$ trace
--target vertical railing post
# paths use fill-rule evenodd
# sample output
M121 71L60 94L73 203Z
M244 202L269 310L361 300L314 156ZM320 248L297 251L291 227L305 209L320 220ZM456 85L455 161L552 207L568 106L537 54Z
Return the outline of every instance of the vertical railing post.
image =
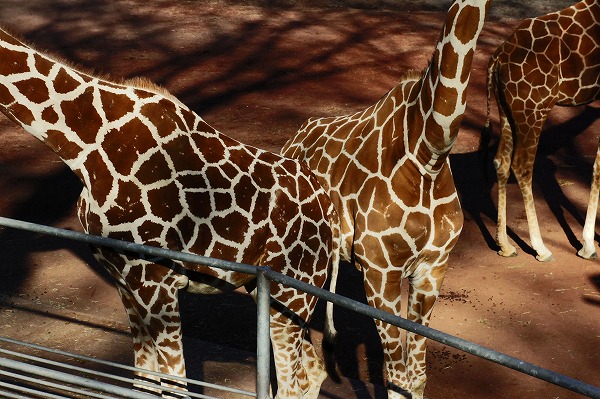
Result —
M257 278L257 376L256 387L257 399L268 399L270 391L270 357L271 353L270 346L270 282L266 276L267 267L259 267Z

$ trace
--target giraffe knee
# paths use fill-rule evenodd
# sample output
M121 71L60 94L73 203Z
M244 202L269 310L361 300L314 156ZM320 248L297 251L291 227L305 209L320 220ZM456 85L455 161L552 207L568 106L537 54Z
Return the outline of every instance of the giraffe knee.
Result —
M303 372L303 376L305 379L303 386L308 385L308 389L303 389L303 397L306 399L317 399L321 385L328 375L325 369L324 365L311 342L305 338L303 341L301 361Z
M424 397L424 393L426 382L426 378L424 375L418 380L413 382L412 393L412 399L423 399Z
M498 171L500 169L501 165L501 161L499 159L495 158L493 161L493 165L495 169L496 170Z

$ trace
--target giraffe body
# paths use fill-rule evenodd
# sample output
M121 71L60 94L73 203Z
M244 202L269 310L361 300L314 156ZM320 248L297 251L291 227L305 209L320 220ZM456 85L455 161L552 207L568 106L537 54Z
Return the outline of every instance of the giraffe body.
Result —
M145 82L113 82L84 73L44 55L0 29L0 111L53 149L81 180L84 187L78 203L79 216L85 231L94 234L249 264L270 266L275 270L319 287L325 283L330 265L337 267L337 216L331 201L314 176L301 162L244 145L216 131L192 111L163 90ZM253 294L253 276L191 264L155 262L103 248L94 248L95 257L112 273L128 315L134 343L135 363L137 367L178 376L185 376L178 297L179 289L209 294L227 291L244 286ZM271 308L271 335L277 375L279 398L316 398L326 373L301 323L309 321L317 299L284 286L273 286L271 295L280 305ZM298 317L288 317L290 311Z
M489 1L469 1L457 0L449 9L446 21L429 67L420 74L411 73L375 104L363 111L347 116L316 119L310 119L284 147L281 153L306 161L330 195L340 216L342 237L341 254L343 259L352 261L363 271L366 296L371 306L399 315L401 284L404 279L409 283L408 318L424 325L428 323L447 269L448 257L458 238L463 224L463 216L450 168L448 155L455 141L466 105L465 92L470 75L470 68L477 39L483 26ZM390 397L422 398L425 384L425 338L409 333L403 344L399 328L375 321L384 348L385 372Z
M539 261L552 260L552 253L543 243L535 210L532 188L533 166L542 128L550 111L555 105L566 106L582 105L600 99L600 5L597 0L584 0L561 11L524 21L491 57L488 69L488 132L490 99L492 91L497 101L500 116L501 132L498 149L494 161L498 179L498 219L496 240L500 247L499 254L503 256L513 256L517 254L515 247L509 242L506 230L506 185L512 168L520 188L524 201L529 228L531 244ZM583 248L577 253L584 258L597 257L594 245L594 231L600 183L600 151L596 156L592 185L583 235Z

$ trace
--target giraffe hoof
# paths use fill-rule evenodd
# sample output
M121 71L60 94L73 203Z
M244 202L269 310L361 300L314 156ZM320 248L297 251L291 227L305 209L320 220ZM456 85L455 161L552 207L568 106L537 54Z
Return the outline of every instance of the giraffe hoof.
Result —
M584 259L590 260L597 259L598 257L598 255L596 251L586 252L582 247L577 253L578 256Z
M536 259L541 262L550 262L554 261L554 257L553 256L550 252L549 254L541 255L540 254L536 255Z
M518 254L519 253L515 250L517 249L506 250L502 250L502 249L497 252L500 256L505 257L516 257Z

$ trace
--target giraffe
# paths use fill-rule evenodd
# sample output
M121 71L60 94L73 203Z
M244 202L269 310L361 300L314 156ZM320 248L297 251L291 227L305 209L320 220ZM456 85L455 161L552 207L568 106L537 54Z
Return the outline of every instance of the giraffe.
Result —
M315 177L303 163L243 144L217 131L165 90L141 79L119 81L93 75L37 50L0 28L0 111L57 153L63 161L81 180L83 187L78 203L78 215L84 230L88 233L254 265L268 265L274 270L322 288L329 273L337 270L339 221L330 199ZM147 259L105 248L92 248L95 256L113 276L128 317L133 338L135 365L140 368L185 377L178 295L179 289L199 294L217 294L244 286L254 296L256 292L253 276L181 262ZM278 387L277 398L315 398L327 374L306 334L306 327L316 304L316 298L285 286L273 286L271 292L270 327ZM177 386L175 381L162 381L162 386ZM142 373L141 378L152 378Z
M282 149L282 154L306 161L321 183L328 191L340 217L342 259L353 262L363 273L366 297L370 305L393 314L401 314L401 283L407 279L409 287L407 315L410 320L427 325L446 272L449 254L458 239L463 223L463 216L450 168L448 155L457 137L466 104L466 92L475 47L491 2L487 0L455 0L449 9L442 32L428 67L421 73L408 73L396 86L373 105L362 111L346 116L309 119ZM426 339L409 332L403 343L399 328L375 320L384 350L384 366L389 397L422 398L426 381L425 364Z
M582 105L600 98L600 5L597 0L583 0L563 10L523 21L505 42L496 49L489 62L487 83L488 99L487 123L484 132L488 141L491 133L490 114L491 92L495 95L500 117L501 133L498 148L494 160L498 183L498 213L496 241L500 248L498 254L508 257L517 255L516 248L508 241L506 214L506 185L512 168L523 197L530 235L531 244L539 261L548 261L553 259L551 252L543 243L536 214L532 189L533 166L542 128L550 111L555 105L568 106ZM595 160L591 191L583 233L583 247L578 251L578 255L588 259L597 257L594 245L594 231L600 185L600 148Z

